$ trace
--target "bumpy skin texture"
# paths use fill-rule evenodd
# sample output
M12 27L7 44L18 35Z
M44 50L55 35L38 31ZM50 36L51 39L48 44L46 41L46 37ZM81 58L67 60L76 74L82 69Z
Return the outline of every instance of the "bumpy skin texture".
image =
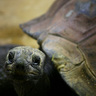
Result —
M81 96L96 96L96 50L96 16L95 11L96 9L95 4L96 4L95 0L58 0L52 5L56 4L54 5L58 4L57 6L53 6L53 9L52 9L46 13L50 15L47 15L46 19L43 17L39 17L39 22L37 18L36 20L30 21L24 24L20 25L24 32L28 34L30 36L38 40L39 45L40 43L41 48L52 60L52 61L60 74L65 82L72 88ZM55 10L55 13L52 13L51 18L50 16L51 12L52 12Z
M17 93L15 91L11 81L8 79L4 71L4 67L6 56L8 52L11 48L16 47L16 45L2 45L4 46L0 46L0 95L3 96L17 96Z
M44 69L45 63L44 63L45 61L45 57L44 53L43 53L37 49L34 49L30 47L25 47L21 46L23 47L18 47L14 48L9 51L7 56L6 59L5 70L7 75L13 82L13 84L18 95L19 96L45 96L45 92L47 95L47 91L49 88L49 79L47 75L45 74Z

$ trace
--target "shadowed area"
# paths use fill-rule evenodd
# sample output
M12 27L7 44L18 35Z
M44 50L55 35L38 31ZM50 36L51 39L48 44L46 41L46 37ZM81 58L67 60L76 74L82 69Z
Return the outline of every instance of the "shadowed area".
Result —
M5 62L5 58L7 54L8 51L12 48L16 46L17 45L3 45L5 46L0 46L0 95L3 96L17 96L17 95L12 84L13 83L9 81L6 76L3 69Z

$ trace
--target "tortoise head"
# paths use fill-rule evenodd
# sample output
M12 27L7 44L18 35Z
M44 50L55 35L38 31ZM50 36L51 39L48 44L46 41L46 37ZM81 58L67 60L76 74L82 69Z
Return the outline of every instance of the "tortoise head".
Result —
M44 67L43 69L44 65L45 57L44 53L43 53L37 49L34 49L30 47L25 47L21 46L23 47L16 47L10 50L7 55L5 65L5 71L8 76L9 77L13 80L21 82L20 81L36 80L38 80L40 76L41 77L43 75Z

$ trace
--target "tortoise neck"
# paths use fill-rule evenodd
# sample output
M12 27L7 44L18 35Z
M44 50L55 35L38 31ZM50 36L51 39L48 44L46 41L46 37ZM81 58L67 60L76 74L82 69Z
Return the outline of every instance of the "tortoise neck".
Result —
M28 81L30 82L21 82L23 83L19 82L14 82L14 86L16 91L18 95L19 96L27 96L25 95L31 96L27 94L29 93L29 92L34 90L35 84L35 83Z
M43 77L42 75L42 79L41 77L38 81L32 81L18 82L14 82L13 84L18 95L19 96L45 96L45 92L46 94L47 92L48 91L50 86L49 79L45 74Z

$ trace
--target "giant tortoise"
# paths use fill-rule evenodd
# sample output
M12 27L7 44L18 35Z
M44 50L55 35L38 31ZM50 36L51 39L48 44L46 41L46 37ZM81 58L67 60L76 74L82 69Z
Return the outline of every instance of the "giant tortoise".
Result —
M17 47L9 51L7 56L6 61L5 67L7 75L12 79L16 90L19 95L20 96L33 96L30 94L34 93L35 95L40 92L44 89L48 89L48 80L46 74L44 74L44 70L49 70L46 66L46 56L49 60L47 60L48 65L54 65L59 74L66 83L80 96L96 96L96 0L56 0L56 1L46 14L40 17L23 24L20 25L24 32L37 40L40 46L40 50L31 48L25 46ZM37 83L42 81L43 79L43 84L39 83ZM35 87L35 89L32 89L31 85ZM39 87L39 92L38 91L38 85L42 87ZM37 84L37 87L34 86ZM48 61L52 61L49 63ZM33 81L34 83L31 82Z

